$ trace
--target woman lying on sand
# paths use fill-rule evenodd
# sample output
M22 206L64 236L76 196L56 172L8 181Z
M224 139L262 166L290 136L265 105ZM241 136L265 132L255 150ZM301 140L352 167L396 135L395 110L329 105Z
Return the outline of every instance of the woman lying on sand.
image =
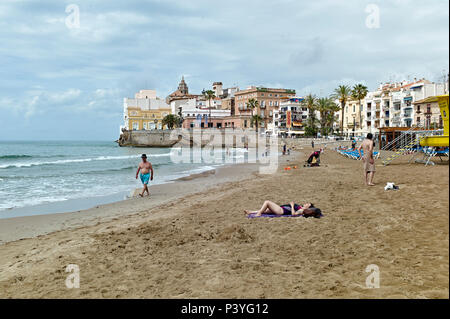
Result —
M294 203L286 204L280 206L273 202L266 200L260 210L256 211L244 210L247 215L251 214L255 214L255 216L260 216L263 214L289 215L297 216L301 215L305 217L315 217L317 218L321 216L321 209L317 208L311 203L306 203L302 206Z

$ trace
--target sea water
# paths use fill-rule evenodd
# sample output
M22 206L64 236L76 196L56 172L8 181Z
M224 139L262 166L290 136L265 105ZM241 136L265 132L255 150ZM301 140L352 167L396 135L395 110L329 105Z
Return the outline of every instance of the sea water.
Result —
M139 180L135 179L136 172L142 152L146 154L154 169L154 179L152 185L170 182L178 178L213 169L224 164L219 159L213 163L182 161L172 155L176 149L168 148L125 148L117 146L115 142L58 142L0 142L0 217L12 217L14 209L67 201L74 204L72 210L78 210L75 199L92 198L99 197L98 204L123 199L133 190L142 186ZM242 157L243 150L234 153L236 157Z

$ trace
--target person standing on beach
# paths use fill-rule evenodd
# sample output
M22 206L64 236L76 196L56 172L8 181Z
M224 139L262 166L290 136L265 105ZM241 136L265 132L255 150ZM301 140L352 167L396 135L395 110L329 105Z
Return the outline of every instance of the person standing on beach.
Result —
M138 168L136 174L136 180L139 176L143 185L143 190L139 195L141 197L145 196L144 195L146 191L149 197L149 193L148 186L149 180L153 180L153 169L151 163L147 161L147 157L146 154L142 154L141 158L142 162L138 165ZM150 174L151 171L151 176Z
M373 137L372 133L368 133L366 138L359 147L358 150L361 158L363 162L365 174L365 179L366 185L370 186L374 186L376 184L373 184L373 179L375 171L375 163L373 155L373 150L374 146ZM361 149L363 152L363 154L361 154Z

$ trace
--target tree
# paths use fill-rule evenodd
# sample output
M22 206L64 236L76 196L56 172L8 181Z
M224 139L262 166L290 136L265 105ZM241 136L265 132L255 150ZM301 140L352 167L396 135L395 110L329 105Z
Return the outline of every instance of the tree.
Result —
M184 120L182 114L182 107L180 107L178 111L178 115L179 125L181 127Z
M258 123L260 123L263 119L260 115L256 114L254 115L252 115L251 120L251 125L252 127L255 123L256 128L258 128Z
M211 100L215 98L216 98L215 93L215 92L211 90L207 90L202 92L206 100L208 100L209 118L210 122L211 120Z
M302 102L303 106L307 108L308 109L308 113L307 126L305 129L305 134L314 136L318 133L317 124L318 121L316 116L316 112L318 109L318 101L316 96L311 94L308 94Z
M163 118L162 123L163 127L165 124L170 129L172 129L178 125L179 125L180 121L180 118L176 115L172 114L168 114Z
M327 136L333 129L333 125L336 118L334 113L340 110L339 106L335 104L332 98L328 97L329 98L319 98L317 101L317 108L320 113L320 117L321 135Z
M258 124L261 120L262 122L262 117L261 117L257 115L256 116L254 120L254 110L258 111L259 106L259 102L253 98L251 98L247 101L246 106L247 108L251 110L251 126L253 126L253 124L256 124L256 128L258 131Z
M340 132L343 133L344 123L344 112L345 106L347 102L351 97L351 89L349 86L345 85L340 85L339 87L334 90L334 94L332 96L333 98L338 99L341 105L341 119Z
M360 117L359 115L360 124L360 128L362 125L361 106L361 100L362 100L367 96L368 92L368 88L362 84L355 84L353 88L351 94L353 99L358 100L359 110L358 110Z

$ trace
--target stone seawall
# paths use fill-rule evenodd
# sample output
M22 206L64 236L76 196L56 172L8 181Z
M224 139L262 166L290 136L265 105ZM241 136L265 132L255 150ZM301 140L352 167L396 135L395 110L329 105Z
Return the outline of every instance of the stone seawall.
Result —
M118 141L117 142L121 147L125 146L126 147L170 147L176 144L180 139L170 130L154 130L150 131L142 130L137 131L123 131Z
M256 135L255 131L243 131L238 129L234 130L214 129L190 130L182 129L175 129L173 130L155 130L147 131L143 130L137 131L123 131L117 143L121 146L126 147L170 147L174 146L187 147L202 147L206 145L218 147L242 147L255 145ZM260 140L265 140L265 137L260 137Z

